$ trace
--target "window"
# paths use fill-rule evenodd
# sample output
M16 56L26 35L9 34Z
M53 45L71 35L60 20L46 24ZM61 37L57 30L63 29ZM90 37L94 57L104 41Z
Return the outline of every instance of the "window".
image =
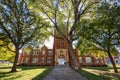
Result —
M50 57L48 57L47 62L47 63L51 63L52 58Z
M37 53L35 52L34 50L33 54Z
M48 51L48 55L51 55L53 52L52 51Z
M117 6L117 2L114 2L114 6Z
M36 54L38 54L38 51L36 51Z
M99 63L99 59L97 57L96 59L96 63Z
M38 51L34 51L34 55L38 55Z
M109 0L112 1L117 1L115 0Z
M41 63L44 63L45 59L43 56L41 59Z
M118 59L114 59L114 60L116 64L120 64L120 60Z
M86 63L91 63L92 62L91 57L86 57Z
M42 55L45 55L45 50L43 50L42 53Z
M28 58L26 58L25 63L28 63Z
M81 64L82 62L82 57L79 57L79 60Z
M24 58L23 56L21 61L22 61L23 64L24 62Z
M32 61L32 63L37 63L38 62L38 58L33 58Z
M64 43L63 40L60 40L60 48L63 48L64 47Z

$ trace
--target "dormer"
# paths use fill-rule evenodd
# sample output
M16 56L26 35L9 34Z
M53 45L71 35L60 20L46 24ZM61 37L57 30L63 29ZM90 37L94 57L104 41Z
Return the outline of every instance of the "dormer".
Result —
M44 45L41 49L41 54L44 55L46 54L48 50L47 46Z

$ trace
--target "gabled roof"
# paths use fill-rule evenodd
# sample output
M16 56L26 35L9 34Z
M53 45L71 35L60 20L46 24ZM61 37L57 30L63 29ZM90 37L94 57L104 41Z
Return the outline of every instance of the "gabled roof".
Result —
M44 48L47 49L49 48L45 45L44 45L40 48Z

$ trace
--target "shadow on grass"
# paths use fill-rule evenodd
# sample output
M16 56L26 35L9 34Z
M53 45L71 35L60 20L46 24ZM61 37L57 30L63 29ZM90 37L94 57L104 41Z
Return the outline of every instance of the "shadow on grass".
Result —
M5 77L6 77L10 76L10 72L0 72L0 78Z
M26 70L35 69L39 69L40 68L41 69L48 68L46 67L34 66L18 66L17 69Z
M112 80L110 77L101 75L97 75L84 70L80 69L78 70L80 71L78 71L81 75L85 77L89 80Z
M41 69L45 69L45 68L47 69L32 79L33 80L42 80L44 76L46 76L52 69L52 67L47 67L33 66L18 66L17 69L21 69L22 70L17 72L19 72L28 70ZM11 67L0 67L1 71L2 70L4 69L4 71L2 72L0 72L0 80L2 79L3 80L15 80L20 78L24 75L23 74L15 75L15 73L7 72L5 72L9 70L5 70L8 69L9 69L10 71Z
M4 77L6 77L6 78L2 80L15 80L20 78L21 76L22 78L22 75L12 76L13 74L9 72L0 72L0 80ZM10 76L11 76L11 77L10 78ZM7 77L8 77L8 78L7 79Z
M44 77L49 74L52 70L52 68L48 68L50 69L47 69L38 75L31 79L34 80L43 80Z
M86 69L91 69L98 70L102 70L106 71L113 70L113 68L111 67L86 67ZM118 71L120 68L120 67L117 67Z
M0 67L0 69L10 69L12 67L10 66L6 67Z

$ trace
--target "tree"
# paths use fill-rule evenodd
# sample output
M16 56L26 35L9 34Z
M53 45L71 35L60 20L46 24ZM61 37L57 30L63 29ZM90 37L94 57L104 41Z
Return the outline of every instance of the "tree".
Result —
M3 47L1 48L0 49L1 53L0 51L0 60L6 60L12 62L14 61L14 58L15 54L7 49L8 48Z
M0 40L0 60L7 60L13 62L14 58L14 55L16 55L12 52L8 50L7 46L6 45L5 47L6 43L7 42ZM13 48L11 47L11 49L15 49ZM1 35L0 34L0 36L1 36ZM3 45L4 45L4 46L3 47Z
M31 54L33 49L33 46L29 45L25 46L22 50L24 52L28 54Z
M17 70L16 71L18 57L19 55L19 51L24 45L33 43L37 42L38 43L42 42L43 38L44 40L46 36L43 35L44 32L48 33L46 29L46 31L41 28L44 26L46 26L41 22L40 18L37 18L36 20L36 16L33 16L29 9L28 10L27 5L25 1L23 0L0 0L0 25L1 35L2 33L5 41L6 40L7 40L7 44L13 43L12 44L15 49L15 51L13 51L10 47L12 46L8 46L9 50L10 50L13 52L15 52L15 57L14 62L12 67L11 72L16 72ZM2 39L3 41L3 38L1 38ZM42 30L44 31L41 31Z
M63 39L67 42L69 47L68 46L68 50L73 62L73 65L72 65L74 68L79 66L78 62L73 50L73 41L74 41L79 38L79 36L77 37L76 38L77 30L79 26L78 24L79 24L82 17L85 17L85 14L89 12L88 11L92 10L93 6L101 0L41 0L33 1L31 0L31 3L29 7L31 10L32 8L34 12L35 11L40 14L41 17L42 15L45 20L46 18L46 21L51 22L53 26L59 33L60 34L61 34ZM63 30L64 26L68 31L66 31L68 35L66 37L65 32L61 31ZM35 9L37 10L34 10ZM62 27L62 30L61 29Z
M119 22L120 16L120 7L115 5L112 5L108 3L101 3L98 7L94 15L90 17L93 17L91 18L87 20L84 20L87 21L89 20L91 22L88 22L85 26L84 24L84 28L80 28L83 29L81 30L85 32L81 33L86 36L82 37L87 40L89 44L90 44L95 47L95 49L102 51L108 54L109 57L113 66L115 74L116 73L118 73L118 71L113 58L112 55L113 54L118 53L118 50L117 52L116 48L120 43L120 20ZM86 32L85 30L86 28Z

